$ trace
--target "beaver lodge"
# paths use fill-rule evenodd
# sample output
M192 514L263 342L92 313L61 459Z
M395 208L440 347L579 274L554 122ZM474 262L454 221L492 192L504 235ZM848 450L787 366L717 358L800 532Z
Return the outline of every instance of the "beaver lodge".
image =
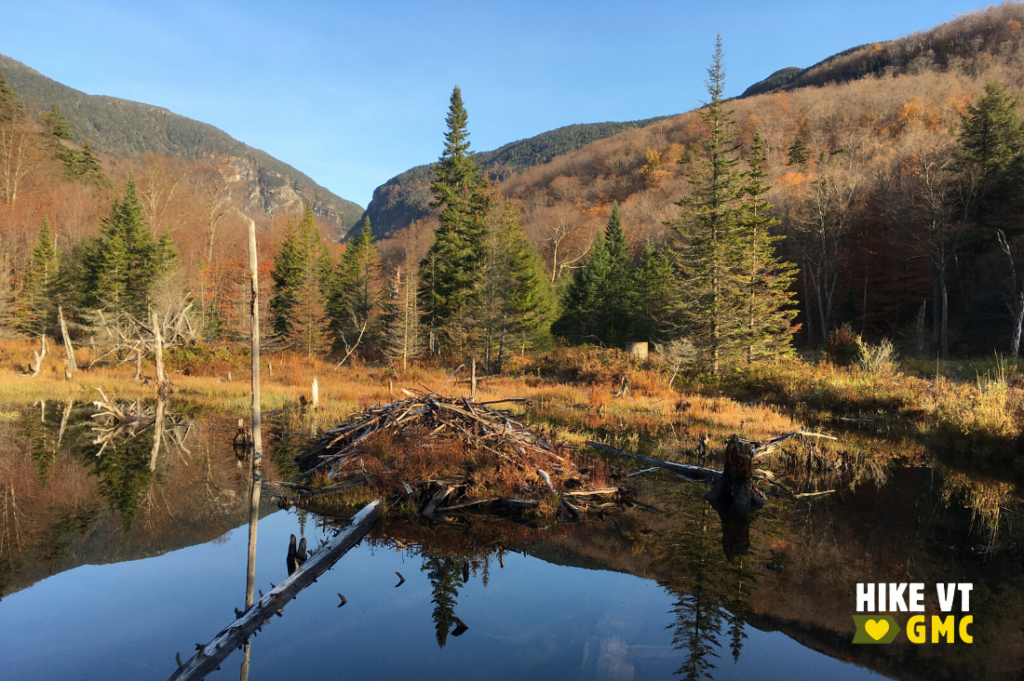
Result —
M565 519L579 519L590 512L600 514L634 505L630 489L611 485L613 469L605 463L557 443L554 432L540 433L525 425L518 414L498 405L527 402L522 397L480 402L429 393L371 407L326 432L309 450L295 459L304 471L287 485L299 493L281 500L283 506L319 507L331 496L369 485L374 496L382 495L394 503L405 503L426 517L475 512L536 512L561 514Z
M645 462L654 467L631 474L557 441L555 431L539 432L527 426L519 415L501 405L529 402L521 397L478 402L462 397L444 397L437 391L417 394L403 389L408 398L370 407L324 433L306 452L294 458L303 472L284 486L296 493L279 501L282 507L298 506L321 512L374 498L387 498L391 507L400 506L428 518L485 513L557 513L562 520L582 520L589 514L602 515L638 506L652 511L636 501L636 490L627 483L632 477L662 468L682 480L711 484L708 500L733 513L746 515L765 504L756 480L790 497L816 496L825 492L797 494L777 483L770 471L753 468L756 463L767 463L773 451L792 437L836 439L827 435L798 430L758 443L732 436L725 451L723 471L657 460L588 440L587 445L596 450ZM808 450L806 464L810 468L813 458ZM831 470L841 461L826 461Z

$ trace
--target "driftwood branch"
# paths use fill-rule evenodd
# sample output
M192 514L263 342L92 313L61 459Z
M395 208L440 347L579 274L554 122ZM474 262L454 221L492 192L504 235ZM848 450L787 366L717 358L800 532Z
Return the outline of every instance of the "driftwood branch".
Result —
M208 644L200 646L198 652L168 677L168 681L199 680L210 674L237 648L242 645L263 626L264 622L276 614L281 614L283 607L301 591L332 566L349 550L358 543L380 517L382 503L376 499L363 508L352 520L351 524L340 532L281 583L255 603L233 622L218 633Z

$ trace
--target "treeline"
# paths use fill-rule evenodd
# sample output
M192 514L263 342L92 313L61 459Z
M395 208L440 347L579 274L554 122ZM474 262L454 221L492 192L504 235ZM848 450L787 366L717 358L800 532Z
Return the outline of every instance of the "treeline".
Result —
M1020 116L1024 39L1013 39L979 76L935 71L727 101L722 99L725 77L720 46L710 72L709 103L701 110L605 139L498 183L490 180L469 147L466 111L458 88L452 93L444 149L429 187L432 216L380 242L366 221L344 247L325 239L309 207L302 218L261 225L261 260L270 312L264 333L270 344L345 362L354 357L404 367L415 357L473 358L498 371L509 354L564 341L618 347L628 341L654 341L678 365L689 362L714 372L733 364L771 360L790 353L793 339L818 347L839 333L897 340L904 354L1018 351L1024 319L1024 126ZM96 228L51 244L56 231L37 210L33 241L7 262L4 326L26 333L54 332L53 305L59 304L79 337L120 343L122 355L138 342L140 314L156 307L181 342L242 338L246 334L244 260L225 238L235 199L226 168L206 165L179 176L147 160L133 177L122 167L74 176L61 148L81 154L83 146L62 139L59 111L51 119L18 124L42 151L52 144L46 168L64 184L40 185L24 196L56 195L66 186L92 192ZM183 195L192 209L180 215L167 207ZM1 204L10 216L26 201L20 196Z

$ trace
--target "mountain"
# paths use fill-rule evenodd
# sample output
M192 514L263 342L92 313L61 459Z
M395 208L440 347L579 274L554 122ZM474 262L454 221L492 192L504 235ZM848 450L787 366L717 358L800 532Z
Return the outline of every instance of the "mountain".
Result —
M132 157L150 153L193 159L217 155L231 157L240 175L249 181L251 208L270 214L309 199L318 215L338 222L344 230L355 224L363 212L362 206L337 196L294 168L262 151L242 143L215 127L173 113L166 109L118 98L86 94L57 82L13 59L0 54L0 69L11 87L27 100L29 107L44 111L55 104L68 120L77 141L88 140L94 149L104 153Z
M478 163L491 179L504 180L529 168L548 163L556 157L575 151L591 143L631 129L644 127L667 118L662 116L638 121L577 124L561 127L530 138L512 142L492 151L477 153L475 157ZM374 233L379 238L384 238L430 214L430 184L434 177L431 165L422 165L401 173L376 189L364 215L370 218Z
M1006 2L999 6L968 13L926 31L917 32L896 40L878 42L846 49L806 69L791 67L775 72L766 79L749 87L740 97L745 97L772 91L847 82L867 77L910 75L932 70L945 71L959 71L972 75L987 69L994 59L1019 50L1022 39L1021 28L1021 4Z

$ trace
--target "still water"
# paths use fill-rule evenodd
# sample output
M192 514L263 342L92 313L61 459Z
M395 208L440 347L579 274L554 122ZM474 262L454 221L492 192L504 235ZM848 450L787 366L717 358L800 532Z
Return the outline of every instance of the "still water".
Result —
M600 522L535 529L481 517L433 527L395 519L379 526L252 638L248 678L587 679L1019 679L1024 659L1022 587L1019 558L1002 540L993 544L977 513L952 498L933 468L916 466L890 469L884 483L861 484L821 499L774 501L746 528L726 528L702 498L703 487L658 479L643 484L644 498L659 514L633 509ZM103 445L90 410L55 403L0 409L0 478L5 494L0 512L0 679L165 679L176 669L175 654L186 660L243 609L246 585L248 468L232 452L230 423L193 405L172 405L158 453L153 456L154 429ZM855 585L859 581L972 581L975 644L852 646ZM333 534L333 522L308 513L280 511L268 500L259 523L255 587L265 592L286 578L286 550L292 533L314 546ZM291 452L285 438L271 438L267 477L284 470ZM244 654L237 650L208 679L238 677Z

